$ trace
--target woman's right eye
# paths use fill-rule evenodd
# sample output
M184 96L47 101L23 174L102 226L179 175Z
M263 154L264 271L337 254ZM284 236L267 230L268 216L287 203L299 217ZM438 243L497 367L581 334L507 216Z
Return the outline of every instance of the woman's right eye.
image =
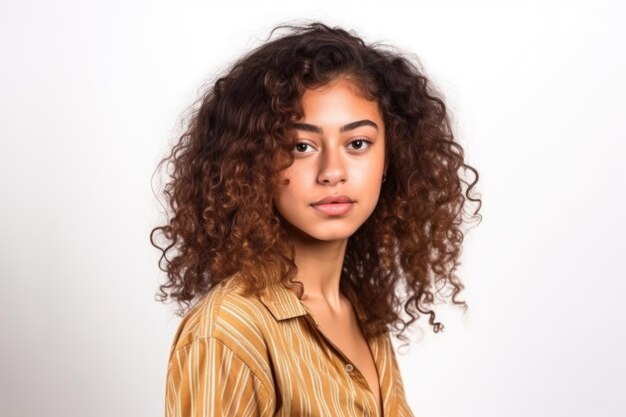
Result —
M294 151L295 149L297 153L304 153L305 150L306 152L307 147L311 146L310 144L303 142L298 142L294 147Z

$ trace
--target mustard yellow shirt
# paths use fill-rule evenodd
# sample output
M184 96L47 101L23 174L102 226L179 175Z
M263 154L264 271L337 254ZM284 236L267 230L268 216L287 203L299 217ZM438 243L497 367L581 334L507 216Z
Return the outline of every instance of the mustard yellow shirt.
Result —
M270 287L260 299L241 296L236 276L220 283L186 313L179 326L172 345L166 378L165 417L279 416L380 417L374 394L369 388L366 380L357 368L320 330L314 317L297 295L279 284ZM368 341L379 374L384 417L414 417L406 401L402 380L389 334L385 333ZM355 311L363 318L360 311L355 305Z

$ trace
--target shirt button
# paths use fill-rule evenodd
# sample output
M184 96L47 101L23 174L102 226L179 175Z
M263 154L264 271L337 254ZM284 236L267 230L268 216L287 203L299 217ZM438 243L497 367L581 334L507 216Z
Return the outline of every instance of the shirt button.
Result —
M346 371L351 372L353 369L353 365L349 363L346 366Z

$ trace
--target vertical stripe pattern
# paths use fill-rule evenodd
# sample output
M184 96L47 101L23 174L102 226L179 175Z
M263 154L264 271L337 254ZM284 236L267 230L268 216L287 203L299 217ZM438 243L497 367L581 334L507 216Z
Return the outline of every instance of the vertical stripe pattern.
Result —
M406 401L401 375L388 332L367 341L378 371L384 415L380 416L374 395L355 366L348 372L350 362L345 355L340 354L321 333L313 316L296 295L279 284L272 286L259 298L241 296L239 282L236 276L221 282L187 312L180 323L172 344L166 378L165 417L279 416L342 417L414 417ZM348 294L360 319L363 315L352 295Z

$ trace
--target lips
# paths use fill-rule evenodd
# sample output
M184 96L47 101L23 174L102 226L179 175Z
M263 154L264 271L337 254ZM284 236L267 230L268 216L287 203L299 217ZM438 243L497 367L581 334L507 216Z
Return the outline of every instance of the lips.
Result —
M311 204L313 205L328 204L336 204L353 203L354 201L348 197L344 195L339 195L335 196L327 196Z
M344 195L337 195L335 196L327 196L321 199L316 202L311 204L314 209L319 212L329 216L337 216L347 214L352 208L355 202L350 198Z

